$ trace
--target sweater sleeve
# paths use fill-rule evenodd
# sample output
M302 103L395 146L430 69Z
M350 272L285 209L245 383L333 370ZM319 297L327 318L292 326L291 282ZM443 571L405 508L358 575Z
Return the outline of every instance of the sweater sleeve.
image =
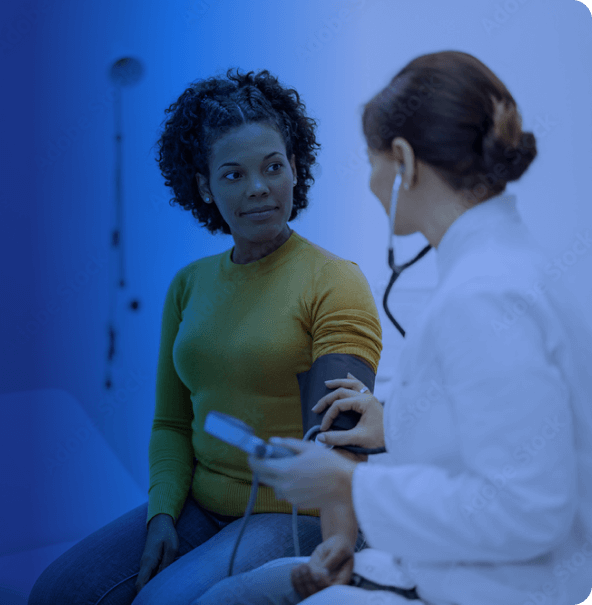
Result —
M495 330L496 322L517 299L515 292L492 287L487 290L464 286L448 297L438 311L437 329L431 331L431 342L425 344L434 348L441 367L447 400L455 420L461 468L453 472L445 466L418 463L389 466L359 464L353 474L353 498L356 515L362 529L373 547L418 561L474 561L505 562L528 559L545 554L564 538L573 522L577 500L577 469L569 391L554 358L547 327L560 319L533 307L506 331Z
M171 515L176 523L189 491L193 467L192 426L193 412L189 390L179 377L173 364L173 347L181 319L181 300L184 289L183 269L175 275L166 294L163 312L156 382L156 400L155 413L149 446L149 465L150 479L147 524L156 514L163 513Z
M377 308L368 283L358 265L352 262L339 259L326 261L315 277L311 307L313 347L313 363L320 356L332 353L352 354L364 358L372 367L375 374L377 372L382 346L382 331Z

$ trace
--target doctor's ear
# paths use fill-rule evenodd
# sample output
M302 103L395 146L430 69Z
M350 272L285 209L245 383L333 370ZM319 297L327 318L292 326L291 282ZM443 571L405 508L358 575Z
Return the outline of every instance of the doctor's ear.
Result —
M401 174L406 173L404 188L407 189L412 185L415 179L415 155L413 149L406 139L397 136L392 142L391 149L392 157L397 161L398 167L398 172Z

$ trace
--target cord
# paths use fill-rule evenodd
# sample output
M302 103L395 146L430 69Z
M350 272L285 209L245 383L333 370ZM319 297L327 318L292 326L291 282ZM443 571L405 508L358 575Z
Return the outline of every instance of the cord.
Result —
M230 559L228 576L232 576L235 557L238 549L238 546L243 535L248 521L252 513L255 504L259 483L257 475L254 472L251 492L241 527ZM294 548L296 557L300 557L300 550L297 523L297 506L292 506L292 525ZM372 455L386 452L386 448L367 448L352 446L338 446L341 448L356 453ZM308 441L313 439L320 432L320 425L316 425L307 431L302 441Z
M230 560L228 576L232 576L235 557L239 544L244 532L248 520L253 510L255 504L259 483L258 477L254 472L251 492L248 504L246 509L245 514ZM292 523L293 539L295 554L296 558L300 556L300 550L297 523L297 506L292 506Z

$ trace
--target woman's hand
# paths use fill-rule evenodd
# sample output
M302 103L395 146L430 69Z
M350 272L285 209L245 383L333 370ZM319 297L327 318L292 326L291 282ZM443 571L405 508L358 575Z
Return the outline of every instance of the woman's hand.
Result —
M294 506L304 508L322 508L328 504L340 501L347 505L351 504L352 490L351 484L353 472L357 465L332 451L312 443L290 438L281 439L273 437L270 442L295 451L298 455L291 457L268 459L261 459L251 455L248 459L252 471L257 474L260 481L274 489L276 498L289 501Z
M174 562L179 548L179 539L171 516L167 514L162 513L154 516L150 521L148 525L148 533L144 550L141 558L140 567L136 583L136 589L138 593L153 576L159 573L169 565Z
M361 394L360 391L365 385L348 372L349 379L335 379L326 381L327 387L337 389L321 398L312 410L319 414L329 406L321 424L321 431L326 431L323 435L319 436L319 440L329 445L339 446L350 445L371 448L384 447L383 406L372 394L368 392ZM346 431L327 431L340 412L354 410L362 415L354 428Z
M338 584L347 585L350 581L354 563L354 547L344 535L336 534L318 545L312 554L309 561L292 569L291 574L292 585L301 597L306 598L332 585Z

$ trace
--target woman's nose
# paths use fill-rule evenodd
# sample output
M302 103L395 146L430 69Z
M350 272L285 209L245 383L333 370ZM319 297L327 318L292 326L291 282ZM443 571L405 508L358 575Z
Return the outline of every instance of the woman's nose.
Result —
M254 195L256 196L265 193L269 193L269 188L266 183L264 179L260 176L255 176L248 180L248 187L247 192L249 196Z

